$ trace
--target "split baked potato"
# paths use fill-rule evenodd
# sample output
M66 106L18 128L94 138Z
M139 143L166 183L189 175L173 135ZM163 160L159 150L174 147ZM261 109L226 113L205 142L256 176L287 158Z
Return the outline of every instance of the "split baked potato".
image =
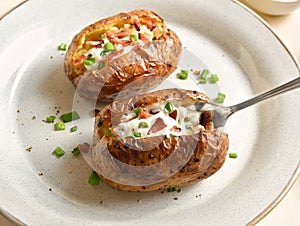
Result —
M64 63L65 73L75 86L80 94L91 99L108 102L114 100L117 96L121 98L133 96L137 94L151 89L155 87L171 74L176 68L181 52L181 42L175 33L166 27L162 18L153 12L146 10L136 10L128 13L121 13L117 15L100 20L86 27L75 36L68 48Z
M227 134L221 130L213 128L212 112L199 112L191 107L194 102L208 102L208 97L204 94L194 91L175 89L166 89L144 94L125 100L117 100L106 106L96 115L93 143L90 149L90 153L93 167L102 179L112 187L121 190L143 192L169 188L197 182L214 174L223 164L227 154L229 142Z

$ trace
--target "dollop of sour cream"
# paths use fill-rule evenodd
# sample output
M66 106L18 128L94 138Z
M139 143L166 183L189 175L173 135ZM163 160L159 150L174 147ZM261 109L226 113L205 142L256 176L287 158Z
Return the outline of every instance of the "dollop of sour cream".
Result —
M177 111L176 118L170 116L170 112L165 109L165 105L157 105L144 108L147 112L152 111L156 113L152 115L148 118L141 118L134 113L130 113L123 117L123 122L114 127L114 131L122 138L132 137L139 138L144 138L163 135L168 137L173 136L177 136L188 135L197 133L204 128L200 123L201 112L196 111L191 109L180 106L173 106L173 111ZM151 127L155 124L158 118L162 119L166 126L162 129L153 133L148 131L151 131ZM144 127L140 128L139 126L141 123L145 125L145 122L147 126L145 129ZM140 133L141 137L135 137L134 132Z

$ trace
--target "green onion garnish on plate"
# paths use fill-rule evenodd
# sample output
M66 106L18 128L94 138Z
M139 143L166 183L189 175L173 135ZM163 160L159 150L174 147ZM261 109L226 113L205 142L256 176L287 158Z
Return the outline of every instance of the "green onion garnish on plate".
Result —
M101 179L100 178L98 175L94 170L90 175L89 178L88 183L92 185L98 185Z
M65 130L65 126L64 122L58 121L55 125L55 130L58 131Z
M65 153L65 152L61 147L57 146L54 150L53 152L58 158L64 155Z
M46 122L49 123L53 123L56 118L56 116L49 116L47 117L46 118Z
M80 118L79 114L75 111L72 111L72 112L61 115L61 118L64 123L79 119L80 119Z

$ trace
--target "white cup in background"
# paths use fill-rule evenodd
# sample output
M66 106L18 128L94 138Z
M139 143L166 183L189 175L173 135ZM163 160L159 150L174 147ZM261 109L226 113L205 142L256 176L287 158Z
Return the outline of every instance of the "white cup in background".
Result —
M270 15L283 15L291 13L299 7L300 7L300 0L245 0L248 4L257 10L263 13Z

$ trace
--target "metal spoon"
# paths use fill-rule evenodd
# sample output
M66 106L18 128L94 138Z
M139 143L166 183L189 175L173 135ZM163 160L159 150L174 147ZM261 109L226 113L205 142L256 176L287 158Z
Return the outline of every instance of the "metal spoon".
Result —
M295 89L300 87L300 77L297 77L297 78L277 87L261 94L245 101L235 105L229 106L224 106L216 104L209 102L202 102L196 103L194 104L196 108L197 111L212 111L214 115L213 116L213 121L215 128L221 127L225 126L226 123L228 118L233 114L238 111L258 103L262 101L278 95Z

